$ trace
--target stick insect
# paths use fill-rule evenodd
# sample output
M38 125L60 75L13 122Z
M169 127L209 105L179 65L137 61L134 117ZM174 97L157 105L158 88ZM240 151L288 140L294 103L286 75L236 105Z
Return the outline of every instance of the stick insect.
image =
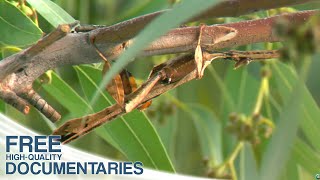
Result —
M123 71L114 78L112 83L108 85L107 89L113 96L117 102L116 104L96 113L84 117L71 120L67 122L53 132L56 135L61 135L61 140L64 144L70 142L88 133L97 127L123 114L130 112L138 107L148 107L151 99L170 89L186 82L194 78L202 78L205 68L210 64L212 60L221 58L224 59L231 59L236 61L235 68L248 63L253 59L258 60L280 57L278 51L248 51L244 52L240 51L216 52L212 52L212 53L202 49L201 39L202 35L205 31L206 25L200 25L198 40L194 54L190 54L182 55L159 65L155 66L152 70L146 82L136 89L135 84L129 81L133 78L124 71ZM232 28L220 26L220 35L215 36L215 42L217 43L229 40L236 36L236 32ZM109 62L97 47L95 47L100 57L106 61L104 71L107 71L111 66ZM119 87L124 87L119 92Z

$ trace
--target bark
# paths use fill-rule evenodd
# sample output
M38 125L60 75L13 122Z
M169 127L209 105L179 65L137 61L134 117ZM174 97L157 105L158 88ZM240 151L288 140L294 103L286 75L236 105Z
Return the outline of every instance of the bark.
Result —
M35 79L48 70L62 66L102 62L89 40L91 36L97 36L98 32L105 32L100 29L99 30L86 33L70 33L65 36L44 49L38 54L27 60L22 55L26 50L4 59L0 63L0 80L9 75L15 71L17 84L24 86L31 84ZM230 48L243 45L261 42L271 42L282 40L274 34L272 28L275 22L280 18L286 18L293 23L301 24L307 21L307 19L319 11L304 11L295 13L282 15L269 18L219 25L207 26L204 31L201 42L201 46L206 50L211 51L223 48ZM141 56L149 56L162 54L191 52L196 48L199 31L199 27L186 27L172 30L149 45L141 54ZM115 59L123 51L125 47L131 44L133 40L126 41L125 46L119 41L111 40L106 43L95 43L99 49L107 53L105 54L108 59ZM219 43L215 43L215 30L220 26L233 28L237 32L236 36L230 40Z
M46 108L51 111L47 116L59 117L54 110L42 99L36 93L32 93L32 84L36 78L48 70L63 66L93 63L102 61L94 47L95 46L105 53L106 57L111 60L117 58L123 51L128 46L134 41L134 37L151 21L156 17L166 11L161 11L139 17L107 27L101 28L87 32L69 33L64 25L62 29L56 31L33 46L16 54L6 58L0 61L0 98L27 114L29 110L28 103L38 108L40 111ZM230 48L238 46L260 42L268 42L281 41L281 39L274 34L272 29L276 21L280 18L285 18L294 23L301 24L307 21L307 19L319 11L303 11L269 18L228 24L209 26L205 27L201 41L201 47L206 51L212 51L223 48ZM140 55L143 56L150 56L162 54L193 52L196 46L199 34L199 27L186 27L174 29L150 44ZM277 1L263 0L258 1L254 0L225 0L216 6L208 9L207 11L190 20L192 21L209 18L218 17L236 16L261 10L309 2L313 0L281 0ZM224 27L232 29L234 33L232 38L226 41L217 42L218 33L224 33L220 30Z

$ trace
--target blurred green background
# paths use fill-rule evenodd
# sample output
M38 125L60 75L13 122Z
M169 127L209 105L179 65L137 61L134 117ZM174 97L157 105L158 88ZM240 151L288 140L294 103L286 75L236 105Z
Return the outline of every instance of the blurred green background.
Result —
M298 42L298 35L285 37L287 41L283 43L262 43L233 48L239 50L277 49L281 47L289 47L286 52L296 54L287 59L277 60L271 60L265 63L254 62L244 67L234 70L232 61L216 61L206 70L203 79L190 82L154 99L152 106L143 113L135 112L106 125L70 144L80 149L113 159L122 160L139 160L147 156L145 165L152 168L199 176L222 177L230 177L235 176L239 179L255 179L260 172L261 177L276 171L280 174L280 179L312 179L316 173L320 172L319 135L320 130L319 111L320 95L319 74L318 69L320 65L318 52L300 52L296 45L300 43L308 43L313 40L308 39L304 42ZM108 94L94 107L89 107L88 103L101 79L100 73L101 65L96 64L72 67L63 67L47 73L39 78L35 85L37 91L63 114L63 119L56 125L49 122L32 108L30 115L24 116L11 107L0 102L0 111L27 127L44 134L50 134L54 128L69 119L82 116L83 109L90 108L94 111L101 110L113 101ZM173 7L176 2L167 0L54 0L54 2L74 18L85 24L111 25L137 16ZM263 18L285 12L291 12L318 7L318 3L258 12L236 18L220 18L186 24L192 26L201 23L211 24L235 22L252 19ZM153 57L138 58L127 67L140 84L145 81L152 67L171 58L176 55L165 55ZM310 63L305 84L301 85L298 77L301 72L295 68L294 61L305 61ZM55 28L38 12L39 28L47 34ZM3 57L17 51L14 46L1 46ZM259 117L254 116L253 112L260 99L262 103ZM266 72L272 76L261 76L262 72ZM131 140L133 136L138 138ZM130 134L128 129L133 130Z

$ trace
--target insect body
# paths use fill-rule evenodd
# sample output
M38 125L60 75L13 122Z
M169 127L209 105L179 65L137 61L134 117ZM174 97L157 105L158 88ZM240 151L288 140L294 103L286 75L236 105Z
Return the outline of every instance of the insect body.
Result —
M150 96L150 92L165 85L178 84L186 77L196 71L197 77L200 78L203 76L203 72L206 66L210 63L213 58L207 52L202 50L201 45L201 41L202 31L205 30L205 26L201 25L199 31L199 38L195 52L196 53L190 54L182 55L154 67L151 72L147 81L138 88L133 77L125 69L119 74L114 77L112 81L107 87L108 92L112 95L117 102L118 103L105 109L97 113L81 118L74 119L66 123L55 131L54 134L58 134L62 136L63 142L67 143L89 132L94 128L101 125L101 124L114 118L124 113L128 113L136 108L144 108L150 105L149 100L160 94L155 93L154 95ZM216 42L226 41L234 37L236 33L233 29L226 27L216 27L217 33L216 37L210 37ZM105 62L103 73L104 72L111 68L111 64L96 46L96 51ZM93 40L92 42L93 46L95 46ZM119 105L121 108L119 111Z

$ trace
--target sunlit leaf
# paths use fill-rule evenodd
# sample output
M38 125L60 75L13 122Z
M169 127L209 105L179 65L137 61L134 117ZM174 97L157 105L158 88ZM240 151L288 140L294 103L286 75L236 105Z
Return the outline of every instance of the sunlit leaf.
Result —
M53 2L49 0L27 0L27 2L39 12L49 23L55 27L56 27L60 24L65 24L72 23L76 20L66 12L59 6Z
M30 45L34 43L41 38L42 34L42 31L23 13L20 10L10 3L6 1L2 0L0 0L0 48L3 46L17 46L22 47Z
M7 57L16 53L20 51L21 51L21 49L16 47L11 46L7 46L7 47L2 48L2 54L3 58Z

